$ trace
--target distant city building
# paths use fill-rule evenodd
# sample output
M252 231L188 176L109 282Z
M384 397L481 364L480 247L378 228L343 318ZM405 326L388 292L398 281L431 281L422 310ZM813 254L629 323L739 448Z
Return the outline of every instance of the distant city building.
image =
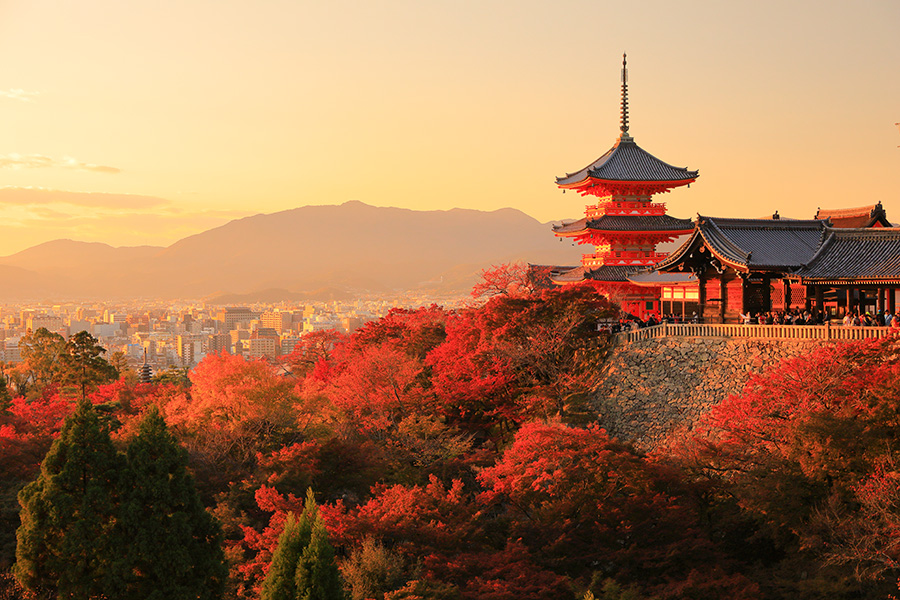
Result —
M280 351L280 342L276 347L276 341L268 337L249 338L248 355L249 359L255 359L263 357L276 357L276 348Z
M260 327L251 333L250 340L251 340L250 349L250 354L252 358L259 357L254 355L254 348L267 348L259 356L264 355L274 357L280 355L281 347L281 342L279 334L273 328ZM254 340L269 340L271 344L262 345L258 344L254 345Z
M3 359L6 362L15 364L21 362L21 356L19 344L19 338L9 338L4 340L3 349L4 354Z
M56 332L63 331L66 327L64 319L56 316L41 315L39 316L29 316L26 322L26 327L33 332L41 328L44 328L52 332Z
M254 314L249 307L227 307L218 313L217 320L223 323L224 332L230 331L237 328L238 324L249 325L250 321L254 319Z
M224 351L230 353L232 345L231 335L227 333L220 333L216 334L208 335L208 352L216 354L220 353Z
M290 336L281 338L281 355L287 355L292 353L295 347L302 339L298 336Z
M273 312L264 312L260 317L260 325L266 328L270 328L280 334L291 330L292 320L293 315L289 312Z

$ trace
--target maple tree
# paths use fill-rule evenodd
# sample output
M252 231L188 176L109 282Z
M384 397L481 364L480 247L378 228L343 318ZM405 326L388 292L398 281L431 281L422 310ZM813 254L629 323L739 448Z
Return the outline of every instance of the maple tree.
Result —
M220 467L237 467L254 464L258 452L279 447L290 436L296 422L294 385L291 380L278 376L270 365L263 361L248 361L239 356L222 353L207 356L191 373L190 378L192 384L189 391L176 396L167 403L164 409L168 423L181 433L182 439L204 454L207 461Z
M754 531L757 538L769 541L769 561L782 561L783 567L806 571L815 563L815 581L804 585L839 598L849 587L880 595L894 582L900 548L894 541L894 525L900 518L900 508L895 500L896 432L900 426L900 346L895 338L825 346L752 378L741 395L730 397L714 408L689 437L674 449L688 474L708 487L712 515L720 515L720 527ZM796 559L791 567L781 559L786 553ZM796 586L783 584L786 589L796 591Z
M519 262L515 263L507 263L493 266L480 272L479 281L472 287L471 296L477 299L486 299L497 295L516 296L527 296L535 292L537 288L535 280L531 275L531 269L527 263Z

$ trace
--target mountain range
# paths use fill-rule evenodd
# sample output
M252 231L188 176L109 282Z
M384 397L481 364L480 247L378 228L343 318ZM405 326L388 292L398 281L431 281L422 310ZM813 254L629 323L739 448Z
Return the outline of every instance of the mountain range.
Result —
M425 288L446 293L470 289L481 269L500 263L520 261L543 264L578 264L581 251L553 237L550 227L511 207L489 212L464 209L429 211L374 207L354 200L340 205L309 206L234 220L224 225L182 239L169 246L113 247L105 244L62 240L47 242L0 259L0 301L165 298L198 298L228 295L253 296L267 290L269 296L307 294L326 286L332 294L399 291Z

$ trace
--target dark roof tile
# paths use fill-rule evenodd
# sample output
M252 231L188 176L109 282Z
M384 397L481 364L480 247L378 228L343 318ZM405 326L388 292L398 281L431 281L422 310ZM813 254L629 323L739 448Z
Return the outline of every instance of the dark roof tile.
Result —
M595 161L580 171L557 178L557 185L565 185L579 182L589 177L600 179L618 181L683 181L697 179L698 171L691 171L686 168L675 167L658 159L641 148L631 138L619 140L616 145Z
M900 280L900 229L884 228L850 229L835 228L830 230L827 238L818 252L808 263L793 273L796 277L813 282L842 280L863 281L887 280L896 281Z

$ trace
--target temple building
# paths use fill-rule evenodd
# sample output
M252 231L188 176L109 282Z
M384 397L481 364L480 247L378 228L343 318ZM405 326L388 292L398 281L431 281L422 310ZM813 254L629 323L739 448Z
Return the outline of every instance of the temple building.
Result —
M874 205L845 209L818 209L814 219L828 220L832 227L841 228L893 227L887 219L885 211L880 202Z
M698 316L706 323L740 322L741 314L799 309L841 316L848 311L864 312L897 311L900 300L900 229L891 227L879 205L880 216L871 211L869 227L835 227L830 218L807 220L770 219L738 219L698 216L690 239L653 268L660 274L690 274L692 281L685 285L696 288Z
M590 279L602 283L601 290L626 312L641 316L660 311L661 284L644 281L642 286L631 282L627 277L664 259L667 255L656 250L656 245L691 233L694 229L691 220L674 218L666 214L666 203L654 202L651 196L695 182L699 172L669 165L643 150L629 133L628 114L627 66L623 56L620 135L612 148L583 169L557 178L556 185L565 191L570 190L596 199L596 203L586 206L584 218L554 227L555 235L582 244L594 245L594 251L583 255L581 265L572 267L552 267L551 280L556 284L566 284Z

